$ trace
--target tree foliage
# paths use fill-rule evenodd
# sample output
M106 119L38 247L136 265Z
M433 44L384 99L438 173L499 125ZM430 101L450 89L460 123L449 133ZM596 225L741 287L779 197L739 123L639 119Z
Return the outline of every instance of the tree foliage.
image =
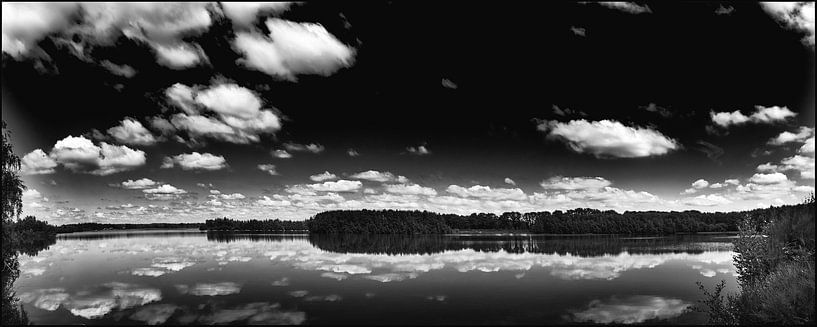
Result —
M740 226L740 233L734 242L735 250L734 264L739 275L740 292L736 294L724 294L722 281L711 293L699 284L704 293L704 299L698 309L709 313L710 323L731 325L746 324L771 324L776 325L815 324L815 240L814 236L815 220L815 202L813 193L802 205L780 207L750 212Z

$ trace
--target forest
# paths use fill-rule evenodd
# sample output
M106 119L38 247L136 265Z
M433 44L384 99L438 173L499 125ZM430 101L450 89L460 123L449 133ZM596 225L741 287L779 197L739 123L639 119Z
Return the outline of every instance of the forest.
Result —
M441 214L423 211L370 210L348 211L329 211L320 213L306 221L310 233L326 234L335 233L402 234L421 234L452 233L473 230L505 230L547 234L649 234L654 235L688 233L737 231L737 223L745 216L758 215L762 212L703 213L698 211L668 212L646 211L641 212L629 211L622 213L581 208L565 211L520 213L516 212L507 212L500 215L489 213L476 213L468 215Z
M199 227L201 230L214 231L252 231L275 232L306 232L307 228L303 221L283 221L278 219L264 220L252 220L240 221L223 218L216 219L208 219Z

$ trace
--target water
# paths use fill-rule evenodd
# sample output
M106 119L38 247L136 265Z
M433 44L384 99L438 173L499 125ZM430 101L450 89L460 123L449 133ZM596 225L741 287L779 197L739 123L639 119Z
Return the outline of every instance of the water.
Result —
M706 315L686 310L702 297L694 282L700 281L710 288L723 279L730 291L737 289L729 236L720 235L648 238L520 235L396 236L331 236L227 234L208 234L195 231L87 233L60 236L55 244L34 256L20 256L20 277L14 285L30 320L36 324L224 324L228 323L289 324L391 324L552 324L586 322L609 323L705 323Z

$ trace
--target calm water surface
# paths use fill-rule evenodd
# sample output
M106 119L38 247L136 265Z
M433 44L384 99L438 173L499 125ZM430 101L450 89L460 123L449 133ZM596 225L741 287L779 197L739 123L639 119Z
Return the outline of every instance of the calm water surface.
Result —
M60 235L56 244L34 256L20 256L21 275L14 285L31 321L37 324L315 324L507 324L612 323L705 323L706 315L687 311L701 296L694 282L700 281L710 288L723 279L729 291L737 289L730 240L726 235L644 238L625 237L460 235L454 236L328 236L228 234L208 234L195 231L92 233Z

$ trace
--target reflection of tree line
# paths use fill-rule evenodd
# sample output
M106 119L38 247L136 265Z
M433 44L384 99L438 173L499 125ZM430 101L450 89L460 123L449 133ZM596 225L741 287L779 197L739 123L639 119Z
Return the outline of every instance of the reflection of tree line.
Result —
M53 227L30 216L23 219L18 219L22 209L22 193L25 187L18 175L20 167L20 159L13 153L9 138L10 134L3 121L1 137L2 141L2 151L0 155L2 162L2 269L0 275L2 282L2 301L0 305L2 309L2 325L15 325L28 324L27 315L16 297L13 286L20 273L18 256L22 254L33 256L56 242Z
M164 237L198 237L203 233L197 230L189 230L187 231L144 231L122 232L103 232L58 234L57 238L61 240L82 240L86 241L97 240L127 238Z
M624 238L613 236L578 236L566 237L534 235L530 236L482 236L440 235L417 235L413 236L397 235L347 234L280 235L276 234L243 234L208 232L207 240L226 243L242 240L266 242L278 242L307 239L316 248L327 251L342 253L387 254L391 255L404 254L432 254L446 251L473 250L483 252L534 253L586 256L614 255L624 252L632 254L701 253L707 251L722 251L731 249L731 244L724 242L713 242L711 237L690 235L686 236L654 238Z

